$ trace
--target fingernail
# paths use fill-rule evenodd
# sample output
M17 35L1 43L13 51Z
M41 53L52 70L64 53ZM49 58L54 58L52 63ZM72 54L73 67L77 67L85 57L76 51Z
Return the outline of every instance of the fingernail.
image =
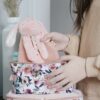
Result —
M51 89L53 87L49 85L48 87L47 85L48 89Z
M52 88L58 88L54 85L52 85Z
M51 85L48 86L49 89L54 88L58 88L56 86L51 84Z
M45 81L46 85L51 86L52 84L46 80Z
M61 62L62 65L65 65L65 62Z
M56 91L62 91L64 89L60 88L57 88Z
M49 77L50 76L45 76L45 80L46 78L48 81Z

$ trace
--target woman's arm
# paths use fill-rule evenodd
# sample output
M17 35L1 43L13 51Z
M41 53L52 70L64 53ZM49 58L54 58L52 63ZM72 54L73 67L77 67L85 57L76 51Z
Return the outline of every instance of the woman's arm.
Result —
M65 49L64 50L65 54L76 55L78 55L79 47L80 41L80 37L77 35L72 34L74 35L70 34L68 34L67 37L69 37L69 42Z
M87 77L97 77L100 81L100 55L96 56L98 57L88 57L86 60L86 67Z
M47 76L48 82L50 84L51 84L58 89L58 90L62 88L64 89L68 88L73 85L77 83L86 78L91 77L97 77L100 81L100 56L94 57L83 58L78 56L66 55L67 56L63 56L61 59L64 65L62 65L64 66L58 69L59 70L54 70L51 74ZM65 86L63 85L68 84ZM67 64L66 62L67 60ZM63 86L65 87L62 87Z
M80 41L79 36L72 34L68 34L67 36L63 34L55 32L52 32L52 33L45 35L42 39L42 41L46 42L47 41L51 41L51 40L55 42L56 45L56 49L59 51L63 51L67 54L76 55L78 54L79 44L79 39Z

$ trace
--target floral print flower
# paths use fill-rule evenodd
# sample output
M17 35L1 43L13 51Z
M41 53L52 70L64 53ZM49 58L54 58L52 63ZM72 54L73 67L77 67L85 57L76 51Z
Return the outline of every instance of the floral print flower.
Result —
M47 64L43 64L41 65L35 64L19 64L15 63L13 64L12 62L11 66L12 74L14 74L16 77L17 78L13 80L14 93L15 92L17 94L33 94L31 93L38 94L48 94L57 93L55 92L59 93L62 91L56 91L56 89L49 89L46 83L45 79L45 75L52 73L53 68L54 69L57 69L62 66L60 65L62 64L58 63L45 65ZM71 88L66 91L64 92L70 92L74 89Z
M30 66L27 66L22 70L27 74L32 72L32 68Z

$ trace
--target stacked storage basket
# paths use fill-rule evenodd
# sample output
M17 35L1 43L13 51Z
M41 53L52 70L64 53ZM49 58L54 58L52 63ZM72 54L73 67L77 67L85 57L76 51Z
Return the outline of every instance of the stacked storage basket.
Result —
M11 63L12 74L15 76L13 82L13 87L12 91L10 91L7 95L7 100L62 100L60 99L65 100L82 100L82 96L81 92L77 90L72 87L71 86L68 90L64 91L60 91L56 92L56 89L48 89L47 85L45 83L45 77L43 76L47 75L52 72L52 69L57 69L62 66L61 65L60 63L50 64L44 64L40 65L36 64L24 64L13 62L15 63ZM38 70L37 68L38 66Z
M12 74L10 77L11 82L12 80L12 85L13 89L7 94L7 100L82 100L82 95L80 91L76 90L73 86L68 89L65 91L56 91L56 88L50 89L48 87L45 80L45 76L51 73L52 73L53 70L56 70L63 66L62 65L60 62L57 62L58 57L58 53L55 50L54 43L50 41L49 46L45 45L46 44L41 43L39 39L44 36L47 32L43 25L41 23L34 20L28 19L17 25L16 25L9 36L10 38L8 42L7 42L11 47L11 43L10 39L13 37L12 33L14 34L15 32L17 35L17 29L20 34L21 32L21 38L19 48L19 57L18 62L10 62ZM44 58L42 61L41 56L44 57ZM40 53L41 55L40 57L39 55ZM48 53L49 51L49 55ZM44 60L44 64L43 62ZM30 34L31 33L33 34Z

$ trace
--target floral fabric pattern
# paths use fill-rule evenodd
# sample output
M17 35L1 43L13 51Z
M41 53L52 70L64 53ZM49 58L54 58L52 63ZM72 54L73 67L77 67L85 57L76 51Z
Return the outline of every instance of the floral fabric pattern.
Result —
M19 94L46 94L61 93L66 93L64 92L71 93L73 91L73 87L72 87L65 91L61 91L57 92L55 88L51 89L48 89L48 85L47 87L45 80L45 75L47 75L51 73L53 71L51 70L57 69L62 66L61 65L60 63L50 64L31 64L15 63L11 63L11 68L13 77L12 81L13 83L13 89L14 93Z

